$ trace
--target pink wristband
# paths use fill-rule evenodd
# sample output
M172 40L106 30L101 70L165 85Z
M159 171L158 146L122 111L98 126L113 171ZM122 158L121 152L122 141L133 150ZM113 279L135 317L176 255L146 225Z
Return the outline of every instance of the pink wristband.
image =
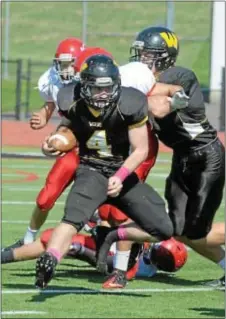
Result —
M129 170L128 168L127 170L127 168L123 166L113 175L119 177L122 183L130 174L131 174Z

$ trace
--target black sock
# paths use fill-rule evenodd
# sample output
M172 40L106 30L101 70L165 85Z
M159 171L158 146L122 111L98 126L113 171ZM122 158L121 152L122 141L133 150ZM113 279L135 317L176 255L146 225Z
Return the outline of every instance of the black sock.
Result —
M94 250L92 250L83 246L81 250L79 251L75 257L80 260L84 261L90 264L91 266L96 267L96 251Z
M11 250L2 251L1 254L1 264L9 263L14 262L15 262L13 253L13 249L9 249Z

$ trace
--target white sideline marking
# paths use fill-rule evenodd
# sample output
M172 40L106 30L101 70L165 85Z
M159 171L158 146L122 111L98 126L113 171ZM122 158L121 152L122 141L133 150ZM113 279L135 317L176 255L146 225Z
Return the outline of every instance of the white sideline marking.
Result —
M55 163L54 162L50 163L50 165L49 166L45 165L41 165L27 164L15 164L5 163L3 160L3 167L20 168L18 167L23 168L48 168L53 167L51 166ZM171 160L165 159L158 159L157 158L155 166L156 165L159 163L171 163ZM39 153L38 155L40 155Z
M152 178L153 177L160 178L164 178L168 176L168 174L164 173L151 173ZM2 176L5 177L16 177L20 176L20 174L14 173L2 173ZM45 177L48 175L46 174L41 174L37 173L35 174L39 177Z
M14 220L16 221L10 220L3 220L0 222L8 224L28 224L28 220ZM49 220L45 221L45 225L47 223L57 223L61 220Z
M14 192L37 192L41 190L41 186L39 187L19 187L3 186L2 184L2 189L5 190L11 191ZM165 188L155 188L155 190L160 192L165 190L163 189ZM67 195L69 191L69 189L65 191L62 195Z
M26 315L33 314L45 314L48 312L38 311L16 311L12 310L14 311L4 311L0 313L3 315L11 315L26 314L24 315L28 314Z
M23 164L19 164L17 165L13 164L3 163L2 168L13 168L17 169L22 168L35 169L36 171L37 167L39 169L50 169L52 166L51 165L47 166L34 165L28 164L29 165Z
M33 201L2 201L2 205L35 205L35 200ZM64 202L56 202L55 205L63 205L66 203Z
M189 288L155 288L127 289L116 289L112 290L98 289L54 289L56 290L48 289L44 290L32 289L22 289L6 290L2 290L2 294L29 294L33 293L50 294L66 293L81 294L92 294L103 293L108 294L112 293L113 294L128 293L149 292L153 293L170 292L198 292L219 290L220 291L224 290L224 288L218 288L218 289L210 287L191 287Z
M2 205L35 205L35 201L31 202L23 201L8 201L4 200L6 201L2 201ZM56 202L55 205L65 205L65 202ZM226 206L225 205L223 202L222 202L220 206L221 208Z
M2 201L2 205L35 205L35 201ZM65 205L65 202L56 202L55 205ZM225 204L223 201L220 206L222 208L226 207L225 206Z
M21 177L22 175L18 173L19 174L15 173L2 173L2 176L5 177ZM37 173L36 175L39 177L45 177L48 175L46 174L41 174ZM25 173L29 173L31 172L27 172Z

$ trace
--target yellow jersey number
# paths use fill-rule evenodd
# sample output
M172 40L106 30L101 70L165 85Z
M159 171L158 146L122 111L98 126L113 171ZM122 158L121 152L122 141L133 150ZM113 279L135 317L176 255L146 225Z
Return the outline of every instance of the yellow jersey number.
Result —
M111 145L107 144L106 133L106 131L104 130L96 130L89 139L86 144L86 145L89 149L93 149L97 150L98 154L102 157L109 157L113 156L111 152Z

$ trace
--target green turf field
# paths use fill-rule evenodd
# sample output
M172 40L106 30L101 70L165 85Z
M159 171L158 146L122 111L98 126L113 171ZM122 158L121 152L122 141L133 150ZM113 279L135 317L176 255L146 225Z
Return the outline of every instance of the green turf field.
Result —
M3 318L125 318L224 318L224 291L210 291L202 284L207 280L220 277L223 273L218 267L203 259L190 250L187 263L178 273L171 275L160 273L156 277L147 279L137 279L129 283L126 290L112 294L99 291L104 278L93 269L82 262L66 260L58 267L57 274L45 293L40 293L34 289L34 261L24 262L2 266L2 304ZM9 244L22 237L26 228L37 194L44 182L46 174L52 164L52 160L34 160L2 159L2 237L3 245ZM170 160L170 154L160 154L157 163L148 180L162 195L163 193L165 178L169 170ZM50 214L44 229L55 225L62 215L67 192L60 198ZM39 177L35 181L27 182L21 181L26 177L25 173L35 173ZM216 217L217 221L224 221L224 200ZM8 151L16 149L7 147L2 150ZM17 314L20 310L24 314Z
M43 61L51 64L57 43L68 36L82 37L82 2L26 2L10 2L10 26L9 59L16 59L20 58L24 60L24 73L26 70L26 60L30 58L36 61ZM149 1L151 2L123 2L115 1L113 2L90 2L88 5L87 32L88 30L87 45L94 46L101 46L112 52L119 64L127 63L129 55L129 49L134 38L135 33L150 25L164 25L166 18L166 6L165 2ZM175 2L175 22L174 29L180 38L205 37L210 37L211 19L211 2ZM209 55L210 49L209 42L197 41L181 41L180 52L178 60L178 65L182 65L192 69L196 72L202 86L209 87ZM3 96L2 105L3 111L12 111L15 103L15 65L9 65L9 72L10 76L8 81L3 81ZM39 108L41 101L38 93L34 89L38 79L45 69L44 65L40 67L37 66L32 68L32 80L31 109L35 109ZM103 32L110 33L134 34L131 36L123 36L118 37L100 36ZM3 35L4 33L4 24L5 4L4 1L2 6L3 22ZM3 53L4 51L4 41L3 44ZM22 97L26 94L23 92Z

